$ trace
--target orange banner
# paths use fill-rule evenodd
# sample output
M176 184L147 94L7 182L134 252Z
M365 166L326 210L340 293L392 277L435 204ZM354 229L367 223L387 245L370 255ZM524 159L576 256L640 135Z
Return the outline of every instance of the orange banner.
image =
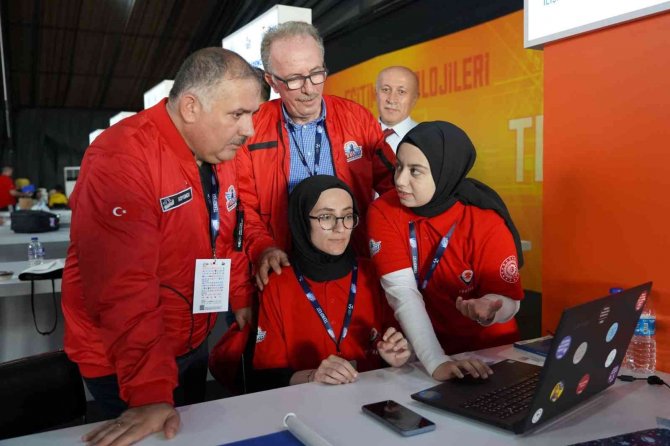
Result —
M526 264L521 272L524 288L541 291L542 215L543 52L523 49L523 12L520 11L463 31L379 56L331 76L326 83L325 92L351 99L361 104L377 116L374 84L379 71L391 65L404 65L416 72L420 83L420 97L411 115L416 121L443 120L455 123L467 132L477 148L478 158L471 176L487 183L501 195L509 208L523 240L529 242L530 248L525 253Z

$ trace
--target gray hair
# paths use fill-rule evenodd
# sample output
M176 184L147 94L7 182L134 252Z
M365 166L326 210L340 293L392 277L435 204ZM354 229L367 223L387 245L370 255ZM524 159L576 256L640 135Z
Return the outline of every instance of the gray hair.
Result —
M265 71L272 73L270 62L270 52L272 43L278 40L300 36L310 37L315 40L319 48L323 61L325 57L325 50L323 40L318 31L313 25L305 22L293 21L289 21L270 28L264 35L261 44L261 58Z
M211 47L198 50L190 55L182 64L177 74L169 96L169 102L176 102L180 96L188 92L194 94L202 103L206 110L209 110L211 99L216 95L216 91L222 81L237 79L252 79L257 81L260 87L258 76L254 68L235 52L218 47Z

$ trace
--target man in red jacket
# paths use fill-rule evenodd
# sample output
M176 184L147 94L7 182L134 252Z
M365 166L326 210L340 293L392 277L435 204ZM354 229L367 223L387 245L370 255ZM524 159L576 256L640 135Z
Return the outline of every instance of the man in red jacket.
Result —
M281 98L264 104L254 118L256 134L242 149L236 159L241 201L245 209L244 236L248 258L255 264L257 285L261 288L266 284L270 269L280 275L282 266L289 264L286 252L290 247L287 210L289 193L302 180L309 176L320 174L336 175L351 187L363 218L376 190L380 194L393 188L392 176L395 158L391 148L385 143L379 124L367 110L354 102L333 96L323 96L323 85L327 76L322 39L312 25L301 22L287 22L271 29L264 35L261 45L261 56L266 73L264 78ZM366 230L363 222L354 233L353 240L354 246L359 255L368 255Z
M66 322L64 343L67 354L78 365L93 396L116 419L98 427L82 439L93 444L131 444L154 432L163 431L169 439L176 434L180 421L174 402L192 403L203 397L207 359L207 336L217 318L211 313L196 313L194 306L196 258L201 262L231 256L233 236L224 230L234 227L236 196L230 162L238 149L254 133L252 115L260 104L260 83L255 71L239 55L221 48L205 48L188 57L177 74L168 99L113 126L101 134L86 151L77 185L71 197L72 216L71 239L63 279L62 304ZM235 266L242 264L233 257L231 300L237 291Z

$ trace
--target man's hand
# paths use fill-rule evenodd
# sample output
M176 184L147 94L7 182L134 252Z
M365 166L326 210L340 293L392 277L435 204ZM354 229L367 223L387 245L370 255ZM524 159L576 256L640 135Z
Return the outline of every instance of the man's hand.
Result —
M252 307L244 307L233 311L235 319L239 327L241 331L245 325L252 322L253 313L252 311Z
M490 375L494 373L487 364L478 359L463 359L465 360L452 361L448 361L441 364L436 368L432 375L433 378L439 381L447 380L455 377L460 378L464 378L464 371L476 378L486 379Z
M158 403L131 408L122 413L117 419L108 421L82 437L82 441L93 446L105 446L113 444L115 446L124 446L133 444L153 433L163 431L167 439L174 438L180 427L180 417L178 413L171 405L164 403Z
M263 290L264 286L267 285L269 273L271 268L277 275L281 274L282 266L290 266L288 255L280 249L275 247L270 247L263 251L257 264L256 281L257 285L260 290Z
M491 300L483 298L471 299L465 300L459 296L455 303L456 308L465 316L481 324L485 325L490 324L493 320L497 311L501 308L503 304L501 300Z
M344 384L356 381L358 373L349 361L335 355L330 355L329 357L323 360L314 374L314 381L329 384Z

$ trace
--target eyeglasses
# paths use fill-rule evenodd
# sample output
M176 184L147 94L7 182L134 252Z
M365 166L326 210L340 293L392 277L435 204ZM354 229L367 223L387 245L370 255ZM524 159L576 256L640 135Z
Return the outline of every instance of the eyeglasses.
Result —
M287 79L284 79L274 74L272 76L285 84L288 90L294 90L301 89L304 85L308 78L313 85L318 85L324 83L326 79L327 75L327 69L322 71L315 72L305 76L297 75Z
M339 220L341 220L344 228L349 229L353 229L358 226L359 220L359 215L351 213L342 217L337 217L332 214L324 214L317 216L309 216L309 218L314 220L318 220L320 227L324 230L334 230L336 227Z

